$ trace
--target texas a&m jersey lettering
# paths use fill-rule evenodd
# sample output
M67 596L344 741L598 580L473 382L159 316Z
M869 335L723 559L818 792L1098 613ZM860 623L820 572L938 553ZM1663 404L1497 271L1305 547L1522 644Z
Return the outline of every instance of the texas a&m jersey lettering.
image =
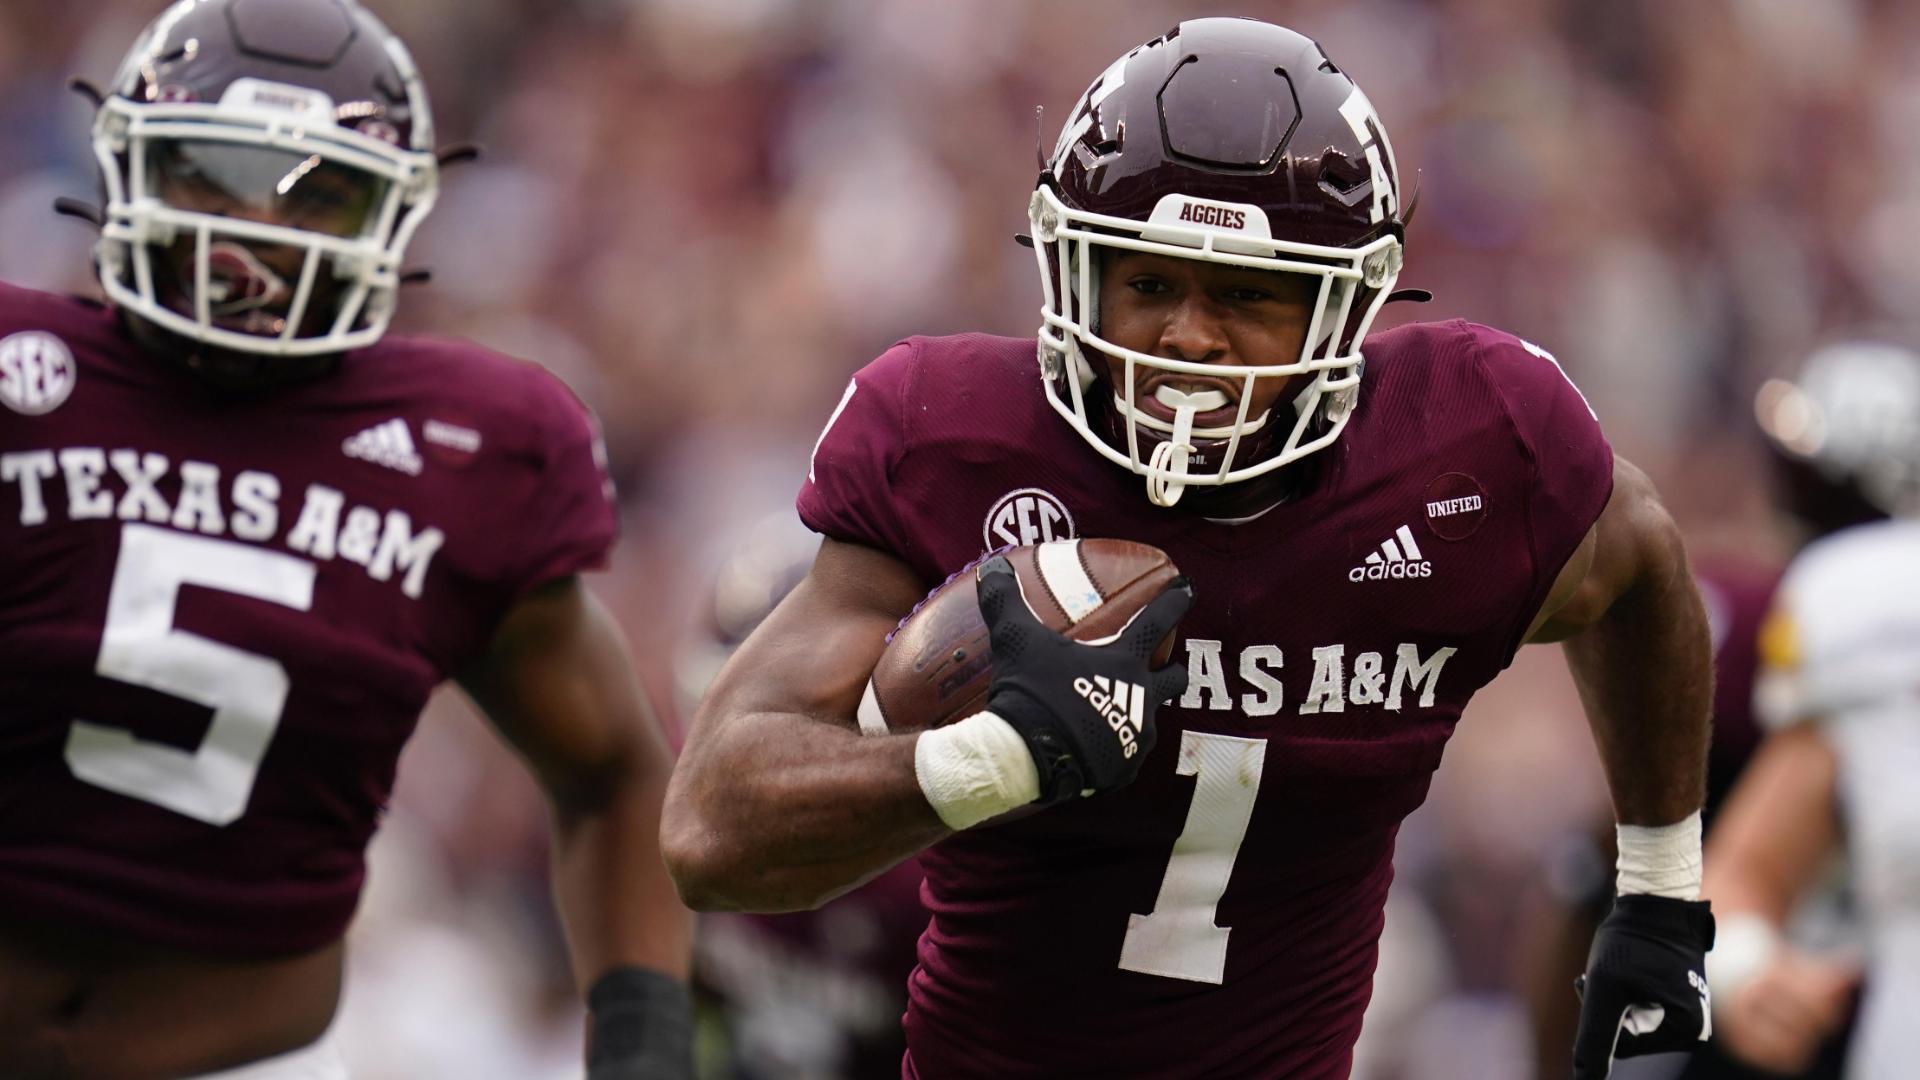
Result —
M194 460L172 464L164 455L122 448L70 447L0 454L0 484L13 488L21 526L44 527L53 522L115 519L150 523L211 536L264 544L276 538L290 551L324 563L337 559L359 564L374 581L398 580L404 596L419 600L434 556L446 541L444 531L434 526L417 527L405 510L349 504L344 492L315 482L296 498L273 473L243 469L225 483L219 466ZM157 490L170 470L178 474L180 488L172 506Z
M1268 740L1186 729L1182 730L1175 775L1193 778L1194 786L1184 825L1169 854L1151 911L1130 913L1117 965L1125 971L1218 985L1224 981L1232 926L1219 924L1218 909L1227 890L1262 787ZM1434 708L1444 667L1458 649L1448 645L1424 651L1414 643L1399 643L1390 662L1382 651L1357 650L1350 661L1343 643L1312 648L1310 672L1294 715L1307 716L1369 705L1396 713L1408 707ZM1238 651L1237 675L1250 689L1236 697L1229 688L1223 641L1190 637L1186 640L1189 688L1178 704L1181 709L1241 713L1250 718L1277 716L1287 703L1284 649L1271 643L1245 646Z
M1411 703L1422 709L1434 708L1443 669L1458 647L1442 646L1425 650L1413 643L1401 643L1389 654L1372 650L1356 651L1350 660L1344 643L1315 647L1295 715L1342 712L1352 706L1374 706L1397 712ZM1278 645L1243 646L1234 671L1250 689L1236 697L1229 688L1222 641L1187 638L1189 685L1178 706L1183 709L1224 712L1237 710L1252 718L1279 714L1289 699L1282 676L1286 655Z
M186 749L153 740L104 716L75 716L68 730L63 757L74 777L215 826L228 826L246 812L260 768L282 719L292 684L283 663L270 656L177 627L176 610L183 585L311 611L319 563L337 561L357 563L373 581L397 580L401 594L417 602L445 534L435 526L417 529L406 511L350 504L343 491L315 482L296 497L273 472L241 469L228 479L218 465L132 449L81 446L0 453L0 489L12 489L20 526L35 531L119 521L118 551L94 674L211 709L204 737ZM277 538L284 552L263 547Z

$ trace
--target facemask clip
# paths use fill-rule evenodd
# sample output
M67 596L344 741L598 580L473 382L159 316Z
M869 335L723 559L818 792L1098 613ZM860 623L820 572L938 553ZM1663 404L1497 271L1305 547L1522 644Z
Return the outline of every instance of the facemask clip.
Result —
M1364 284L1371 289L1383 288L1401 272L1403 262L1403 250L1400 244L1395 242L1367 257L1363 263L1362 269Z
M1038 362L1044 379L1051 380L1059 377L1064 365L1064 356L1062 350L1042 340L1038 347Z

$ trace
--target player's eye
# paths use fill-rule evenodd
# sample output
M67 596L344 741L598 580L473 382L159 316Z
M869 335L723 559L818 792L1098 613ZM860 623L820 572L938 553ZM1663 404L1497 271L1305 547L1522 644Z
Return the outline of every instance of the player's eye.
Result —
M1127 287L1132 290L1143 295L1159 295L1170 291L1170 287L1160 278L1147 275L1141 275L1128 280Z
M1255 303L1274 299L1274 294L1268 290L1252 286L1236 286L1229 289L1226 294L1227 298L1236 302L1247 303Z

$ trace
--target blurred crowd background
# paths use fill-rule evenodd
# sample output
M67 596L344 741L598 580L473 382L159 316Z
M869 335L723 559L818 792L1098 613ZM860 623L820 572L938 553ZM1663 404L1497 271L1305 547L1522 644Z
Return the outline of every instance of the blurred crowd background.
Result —
M409 41L427 73L444 135L485 145L486 159L448 174L446 196L413 252L435 278L405 298L402 329L464 336L553 367L599 410L622 492L626 539L599 588L621 616L666 726L677 729L714 653L713 584L723 558L758 537L741 591L763 588L798 541L790 507L813 439L852 371L906 333L1033 331L1039 300L1031 254L1015 245L1037 163L1072 102L1110 59L1188 16L1249 13L1312 34L1373 99L1420 199L1402 285L1432 289L1432 304L1389 307L1383 322L1462 316L1515 331L1556 353L1593 402L1618 450L1654 474L1701 559L1776 560L1790 546L1772 514L1751 405L1754 388L1823 342L1864 332L1901 335L1920 277L1920 5L1889 0L1611 0L1309 0L1232 4L1130 0L365 0ZM343 1028L360 1076L523 1078L577 1074L579 1028L544 882L544 815L534 787L453 694L434 706L406 757L358 928ZM1533 1072L1520 969L1532 911L1600 869L1567 853L1606 804L1590 740L1557 654L1535 648L1468 710L1426 806L1404 828L1382 980L1357 1076L1520 1080ZM65 89L71 74L103 82L160 0L7 0L0 4L0 279L90 293L88 226L52 215L53 198L93 191L85 103ZM829 974L787 962L785 930L710 920L702 965L736 1011L709 1011L702 1047L715 1075L832 1076L855 1068L818 1019L893 1007L858 971ZM885 922L861 914L817 930L840 956L881 951Z

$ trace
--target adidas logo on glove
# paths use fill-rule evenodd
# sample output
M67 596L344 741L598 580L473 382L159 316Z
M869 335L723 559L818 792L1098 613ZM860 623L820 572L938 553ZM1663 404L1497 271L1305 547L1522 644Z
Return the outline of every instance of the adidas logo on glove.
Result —
M1137 735L1144 726L1145 688L1139 685L1110 679L1104 676L1096 676L1091 679L1083 677L1074 679L1073 689L1098 711L1118 736L1123 748L1123 757L1131 759L1138 751Z

